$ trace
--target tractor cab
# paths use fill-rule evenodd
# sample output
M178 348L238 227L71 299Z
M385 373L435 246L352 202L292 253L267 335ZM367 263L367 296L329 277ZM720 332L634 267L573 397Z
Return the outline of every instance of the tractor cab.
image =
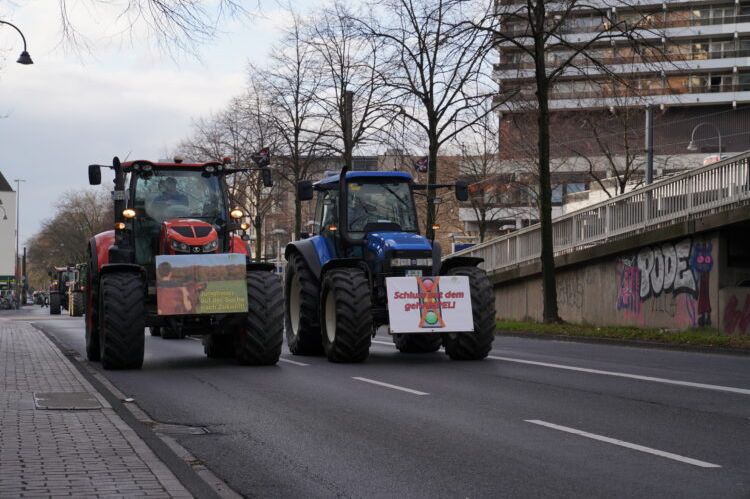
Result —
M152 167L150 171L136 170L131 173L129 202L127 206L134 211L133 230L135 261L141 265L152 265L157 254L192 254L215 253L229 241L227 228L230 209L225 195L221 176L206 174L201 168L188 168Z

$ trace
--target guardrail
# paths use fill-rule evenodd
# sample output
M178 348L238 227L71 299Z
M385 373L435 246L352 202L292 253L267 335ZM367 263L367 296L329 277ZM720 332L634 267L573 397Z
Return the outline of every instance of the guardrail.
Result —
M553 219L553 244L555 256L566 254L598 244L683 221L706 213L723 211L747 202L750 198L750 150L717 163L678 174L608 200ZM450 255L478 256L484 259L482 267L490 273L504 270L539 259L541 251L541 234L540 223L530 226Z

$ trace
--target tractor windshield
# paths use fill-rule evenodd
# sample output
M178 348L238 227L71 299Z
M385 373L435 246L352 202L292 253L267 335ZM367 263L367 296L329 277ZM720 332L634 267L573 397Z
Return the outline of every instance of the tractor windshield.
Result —
M397 224L401 231L417 231L417 220L409 184L405 182L386 182L380 183L349 181L348 186L348 228L350 232L366 232L367 224Z
M205 220L214 224L218 218L225 218L219 179L215 176L203 176L201 170L191 169L180 170L155 170L152 175L138 177L135 188L134 207L139 215L160 223L166 220L176 218L195 218Z

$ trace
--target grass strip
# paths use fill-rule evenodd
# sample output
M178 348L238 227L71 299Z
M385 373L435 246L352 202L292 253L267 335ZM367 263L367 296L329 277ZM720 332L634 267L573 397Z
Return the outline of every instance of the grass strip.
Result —
M750 336L738 336L724 334L715 329L708 328L685 330L676 330L615 326L597 326L566 323L556 324L550 324L527 321L497 320L497 334L518 332L532 335L565 337L574 338L599 338L651 342L676 345L685 345L699 347L750 350Z

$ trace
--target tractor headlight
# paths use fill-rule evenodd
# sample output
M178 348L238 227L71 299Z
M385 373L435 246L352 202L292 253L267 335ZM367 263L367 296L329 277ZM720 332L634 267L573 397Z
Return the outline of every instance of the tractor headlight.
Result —
M185 243L174 240L172 241L171 242L171 246L174 250L184 252L189 252L190 250L190 246Z
M427 267L432 266L432 260L429 258L395 258L391 260L391 266L396 267L407 267L412 266Z
M210 242L202 246L202 251L205 252L210 252L216 250L218 247L218 239Z

